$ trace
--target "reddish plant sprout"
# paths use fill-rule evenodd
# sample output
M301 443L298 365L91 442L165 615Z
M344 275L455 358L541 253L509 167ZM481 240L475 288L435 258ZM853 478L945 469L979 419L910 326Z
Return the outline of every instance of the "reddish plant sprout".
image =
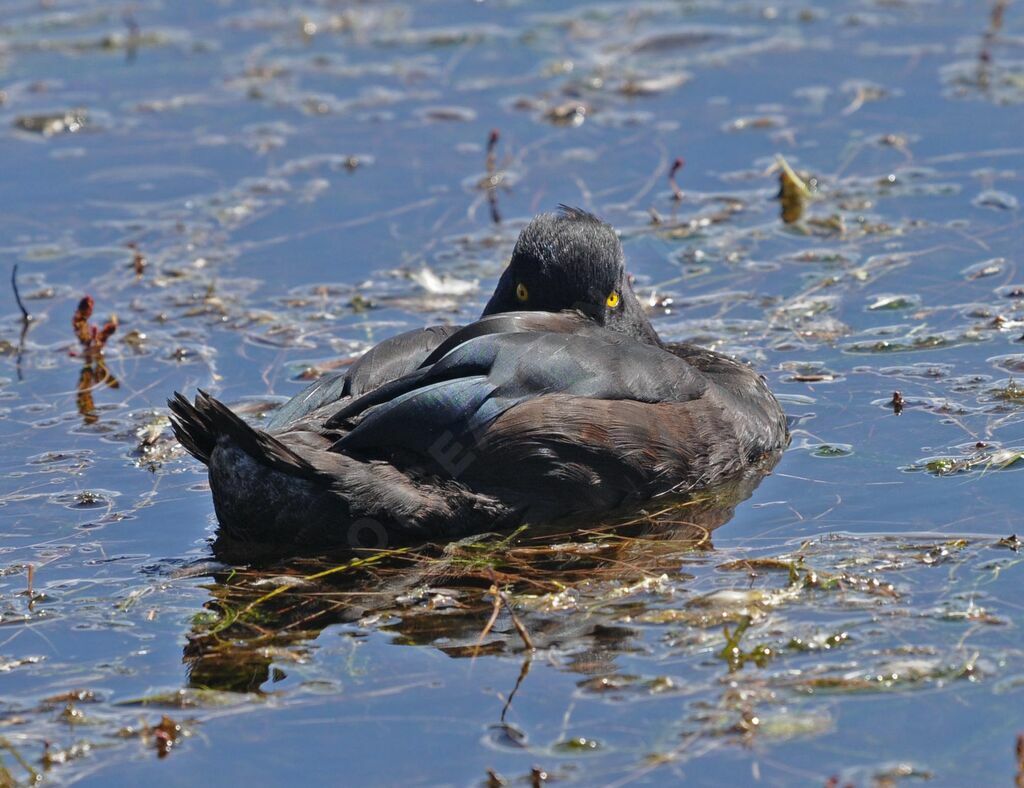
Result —
M86 356L92 356L100 353L108 340L117 330L118 322L116 316L112 316L101 328L90 322L94 307L94 299L87 294L80 301L72 319L72 326Z
M95 389L102 385L115 389L119 388L119 381L111 374L101 353L97 353L91 357L87 359L82 367L76 389L76 405L79 413L86 424L97 423L99 416L95 405L94 394Z
M151 729L152 731L158 758L164 758L168 755L183 732L182 726L170 717L164 715L158 724Z
M486 168L489 175L491 175L495 172L497 167L496 152L496 147L501 135L497 129L493 129L489 134L486 149L487 156L486 159Z
M86 295L80 301L72 318L72 326L82 348L81 355L84 361L77 386L77 407L86 424L96 423L98 417L93 396L94 389L102 385L115 389L119 388L119 382L108 370L103 354L103 348L118 326L117 317L113 316L101 327L95 325L90 322L94 307L94 302L91 296ZM80 355L72 350L71 355Z

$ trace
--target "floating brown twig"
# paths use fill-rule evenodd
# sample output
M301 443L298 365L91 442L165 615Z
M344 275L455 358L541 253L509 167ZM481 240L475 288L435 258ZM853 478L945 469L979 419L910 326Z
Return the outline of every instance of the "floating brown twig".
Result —
M20 293L17 282L17 277L18 265L16 264L12 267L11 282L12 288L17 305L22 315L22 322L27 325L32 320L31 316L24 305Z
M498 596L507 611L516 630L528 650L532 651L536 649L527 631L520 620L507 597L504 593L498 586L492 568L491 572L492 580L492 588L496 590Z
M490 632L497 620L502 606L504 606L509 615L514 627L528 650L533 651L535 647L528 632L519 619L507 597L498 585L498 579L492 567L487 569L491 581L491 585L488 592L492 597L493 602L491 614L479 636L473 650L473 658L477 656L484 640Z
M24 345L27 333L32 317L24 305L20 293L17 281L18 264L15 264L12 269L11 280L11 285L17 305L22 315L22 326L20 334L16 360L16 368L19 381L23 380L22 361L24 350Z
M141 278L142 275L147 265L146 257L144 256L135 242L126 243L127 248L132 251L133 255L132 263L133 269L137 278Z
M492 584L490 591L493 602L491 614L475 643L472 656L474 660L478 654L484 640L490 632L496 622L501 610L501 599L496 585Z
M497 198L497 187L501 180L501 176L497 173L497 163L496 148L500 135L497 129L492 129L488 137L486 159L487 185L487 196L492 222L498 225L501 221Z
M496 129L492 129L488 137L486 163L486 168L488 175L493 175L496 171L496 146L500 138L500 132Z
M673 201L680 202L683 198L683 193L677 182L676 177L679 172L685 167L685 159L678 157L674 161L670 168L668 175L669 183L673 193Z
M514 698L528 674L532 663L532 656L529 651L522 665L518 676L514 686L504 704L500 716L500 721L504 723L508 711Z
M989 86L991 79L990 67L993 59L992 54L993 45L998 34L1002 28L1006 9L1009 4L1009 0L995 0L992 5L989 17L989 24L982 38L982 43L978 57L978 71L977 82L980 88L985 89Z

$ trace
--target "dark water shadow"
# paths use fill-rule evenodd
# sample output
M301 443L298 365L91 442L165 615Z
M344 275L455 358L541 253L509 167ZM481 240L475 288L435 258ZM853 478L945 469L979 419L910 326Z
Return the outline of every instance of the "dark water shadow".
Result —
M686 582L685 564L713 550L712 533L727 522L777 462L778 456L725 485L684 498L660 499L639 510L611 515L602 524L565 522L542 528L524 528L510 534L485 534L450 543L299 559L247 568L225 568L214 573L205 609L188 634L183 656L191 687L236 692L262 692L285 675L274 663L279 651L314 639L328 626L373 621L399 645L431 646L454 658L526 652L566 643L585 643L590 656L577 666L580 673L591 674L620 654L635 633L620 624L624 605L644 606L637 596L649 583L653 591L670 577L672 583ZM566 615L558 596L569 592L574 606L587 608L587 615Z

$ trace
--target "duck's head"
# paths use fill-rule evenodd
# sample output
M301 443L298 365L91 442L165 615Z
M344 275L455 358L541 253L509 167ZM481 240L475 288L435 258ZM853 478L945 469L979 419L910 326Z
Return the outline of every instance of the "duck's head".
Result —
M612 227L591 214L579 209L562 206L560 214L542 214L533 219L520 233L509 263L482 315L523 310L555 312L575 308L603 326L651 344L661 345L658 335L647 318L633 290L625 270L622 247Z

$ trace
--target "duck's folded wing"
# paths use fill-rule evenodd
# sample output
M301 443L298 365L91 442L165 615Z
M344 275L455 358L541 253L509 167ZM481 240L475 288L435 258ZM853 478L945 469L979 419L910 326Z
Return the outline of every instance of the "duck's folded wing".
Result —
M644 403L685 402L701 397L708 385L704 376L681 359L661 349L600 328L578 333L526 331L480 335L458 345L433 364L348 403L327 425L335 426L345 419L361 418L335 447L343 451L400 449L429 458L437 454L439 442L469 446L476 443L495 419L513 407L550 394L614 401L625 400Z
M596 330L595 324L578 311L566 310L557 313L530 311L507 312L488 315L455 331L431 351L420 366L425 367L434 364L453 349L470 340L485 335L530 332L561 333L587 333L587 329Z
M459 330L460 326L433 326L399 334L376 345L342 372L320 378L275 411L263 429L272 432L279 432L298 422L313 412L350 397L358 397L417 369L434 349Z
M459 478L474 489L502 498L514 500L524 517L540 521L562 517L580 511L611 510L631 500L642 500L669 492L685 493L695 486L709 486L742 470L750 460L733 428L731 414L712 396L681 403L656 403L571 397L559 393L536 398L510 409L494 420L471 450L455 457ZM506 472L496 474L495 467Z
M558 313L524 312L503 313L485 317L456 331L435 347L415 371L382 384L373 390L368 390L360 396L351 397L326 419L324 426L330 429L344 426L348 420L372 407L395 399L418 388L439 382L477 375L490 370L501 347L509 342L508 335L524 333L565 334L576 332L591 333L597 328L578 312L567 311ZM503 335L501 340L474 343L468 348L461 348L472 340L495 335ZM463 349L443 363L438 363L458 347Z

